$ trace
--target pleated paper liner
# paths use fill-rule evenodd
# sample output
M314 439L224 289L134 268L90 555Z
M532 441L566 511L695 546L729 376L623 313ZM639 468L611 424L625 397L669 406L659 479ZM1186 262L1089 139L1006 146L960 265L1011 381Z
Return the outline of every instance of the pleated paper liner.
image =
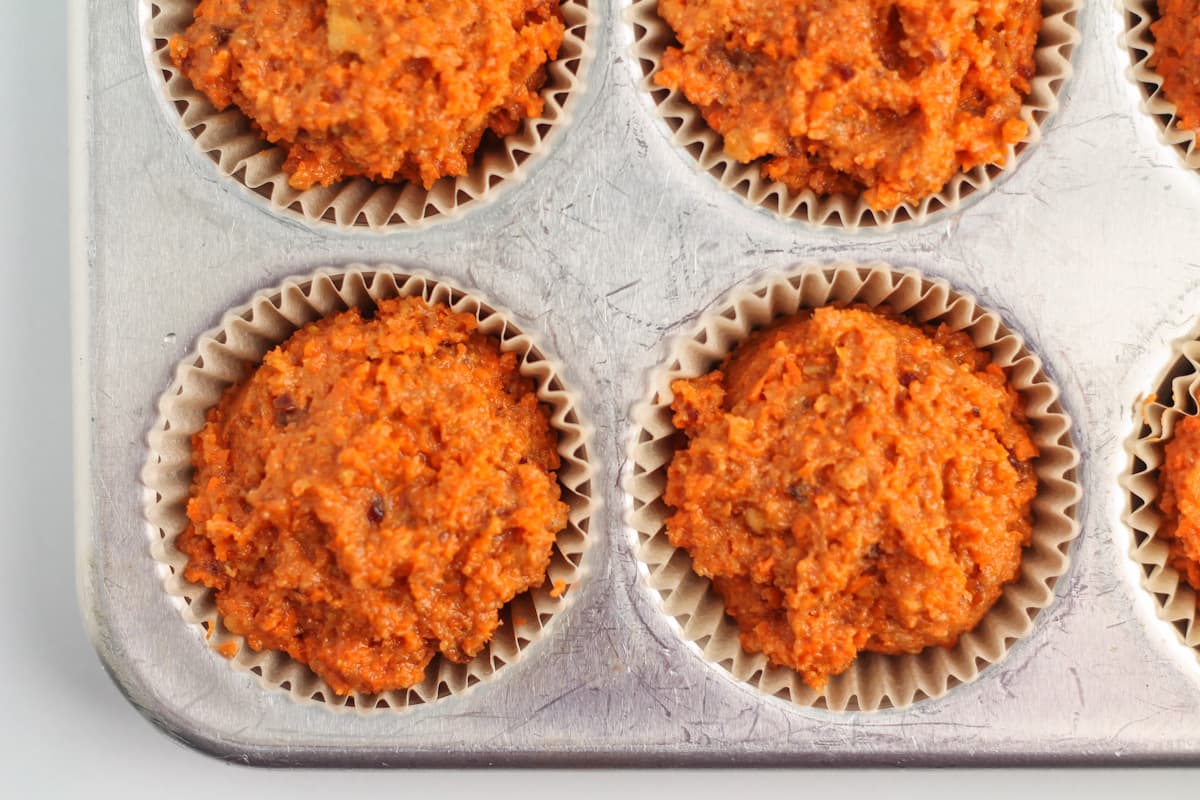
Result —
M1182 127L1178 123L1176 106L1166 98L1162 91L1162 78L1147 64L1154 52L1155 42L1150 26L1158 17L1157 0L1122 0L1126 23L1125 41L1133 62L1130 74L1142 92L1142 108L1156 120L1162 140L1179 151L1187 167L1191 169L1200 169L1200 151L1197 147L1196 132Z
M1168 562L1168 544L1160 535L1164 519L1159 509L1160 469L1165 460L1164 449L1172 437L1175 426L1183 417L1197 415L1200 395L1200 341L1192 340L1176 345L1173 361L1155 390L1155 395L1138 404L1133 411L1141 422L1125 445L1131 464L1122 481L1129 494L1124 518L1134 534L1130 554L1140 568L1142 586L1153 595L1159 617L1173 625L1184 645L1197 649L1200 658L1200 625L1197 593Z
M633 500L627 521L637 533L639 557L647 583L660 594L663 612L674 619L682 635L703 658L762 691L804 706L866 710L906 706L920 699L940 696L957 684L973 681L984 667L1001 660L1014 642L1029 633L1038 612L1052 602L1054 583L1068 568L1068 549L1078 530L1074 509L1082 493L1075 477L1079 456L1070 436L1070 420L1060 404L1058 388L1047 378L1040 361L995 313L979 307L973 298L912 270L898 271L881 264L819 266L788 274L775 274L749 288L738 288L702 317L691 332L673 341L665 361L649 375L649 399L633 408L635 430L625 487ZM672 424L670 383L707 373L755 329L804 309L850 304L889 308L918 323L942 323L968 333L978 347L988 350L997 364L1006 368L1011 385L1022 394L1040 456L1033 462L1039 485L1032 507L1034 520L1031 544L1023 552L1021 572L979 624L952 648L930 647L916 655L861 654L847 671L831 678L822 692L813 691L794 670L769 664L765 656L741 649L736 622L725 614L723 601L707 580L694 572L687 552L670 544L664 525L671 511L663 500L669 463L683 440Z
M725 153L721 135L708 126L698 108L690 103L682 92L658 86L654 81L667 47L678 45L674 32L658 14L658 0L633 0L627 14L634 33L633 53L643 72L642 84L673 133L673 142L688 152L702 170L713 176L720 184L751 203L763 207L783 218L853 230L866 227L888 227L902 222L922 223L938 211L957 208L966 197L987 191L1002 173L1015 167L1020 155L1041 137L1041 125L1058 107L1057 94L1072 72L1070 57L1080 36L1074 24L1083 0L1043 0L1043 24L1034 54L1036 72L1030 92L1019 114L1030 129L1024 141L1007 147L1004 165L982 165L955 175L939 192L915 204L906 202L890 210L873 210L859 197L844 195L818 195L810 189L797 193L780 182L763 178L760 171L762 159L744 164Z
M580 579L580 563L588 542L589 521L598 506L593 498L589 443L591 432L577 411L575 395L563 385L560 367L540 349L534 338L519 329L504 310L441 279L384 266L353 266L286 281L281 287L257 294L249 303L225 314L219 326L200 337L195 351L181 362L171 386L159 401L159 415L149 435L149 455L141 477L146 491L145 514L151 528L152 554L161 566L167 592L177 600L186 621L199 626L213 648L233 648L232 665L257 673L263 685L282 689L297 701L319 700L328 706L367 709L410 706L461 693L519 659L571 599L569 587ZM426 670L426 680L410 689L367 695L340 696L309 669L281 652L254 652L243 638L226 630L219 619L212 591L182 578L187 559L173 544L187 525L186 507L192 479L191 438L205 423L207 414L228 386L245 376L248 365L258 365L265 354L307 323L350 307L371 309L382 299L411 295L478 317L480 332L497 338L503 351L518 353L520 373L533 381L557 438L561 465L557 474L569 515L568 526L557 537L545 583L515 598L501 613L502 623L489 645L470 662L460 665L437 655ZM561 598L549 594L558 580L569 588Z
M196 146L212 158L220 172L264 199L273 212L301 218L310 224L331 223L343 228L360 227L384 230L421 227L434 220L453 218L468 208L489 202L507 186L525 178L528 170L570 120L571 98L583 91L586 64L592 60L593 48L584 39L596 22L587 0L563 0L561 5L566 31L556 60L546 65L546 80L540 91L545 106L540 117L525 119L517 131L501 139L486 133L467 176L442 178L428 190L414 182L382 183L360 177L347 179L330 186L298 190L290 187L282 169L287 151L266 141L239 109L232 107L220 112L178 71L170 57L168 45L171 36L182 34L193 21L197 0L139 0L144 18L143 28L152 65L161 77L166 98L179 113L179 126L195 138Z

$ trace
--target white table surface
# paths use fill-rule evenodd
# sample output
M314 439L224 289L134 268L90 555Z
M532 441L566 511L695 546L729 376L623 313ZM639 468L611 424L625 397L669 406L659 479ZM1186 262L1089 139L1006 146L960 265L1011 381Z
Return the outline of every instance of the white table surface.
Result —
M0 392L0 633L0 683L7 701L0 715L0 797L136 797L211 798L232 791L238 796L266 788L272 797L315 798L337 792L353 796L453 796L468 791L502 797L533 791L582 798L659 793L718 796L746 790L747 773L704 771L371 771L363 772L259 770L222 764L175 743L140 717L111 684L88 642L76 609L73 548L70 416L66 132L66 13L65 0L1 0L0 5L0 267L0 373L5 391ZM906 796L1009 797L1019 794L1119 797L1152 792L1158 797L1196 797L1200 768L1167 770L845 771L764 770L753 774L754 786L793 795L858 794L884 789Z

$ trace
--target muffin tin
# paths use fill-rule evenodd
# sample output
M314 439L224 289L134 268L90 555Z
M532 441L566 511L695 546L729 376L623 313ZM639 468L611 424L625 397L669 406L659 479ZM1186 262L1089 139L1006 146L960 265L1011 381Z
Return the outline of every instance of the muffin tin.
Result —
M1074 20L1080 34L1056 112L1041 122L1041 138L970 203L915 221L853 232L782 219L718 184L680 147L642 82L628 2L592 3L578 85L553 147L529 160L522 180L436 226L351 227L274 209L226 175L199 149L166 96L137 5L91 1L72 20L73 308L75 383L77 565L82 611L100 656L131 703L171 735L222 758L261 765L722 764L819 765L1081 763L1200 763L1200 657L1160 610L1135 558L1125 477L1134 467L1124 442L1142 429L1141 403L1176 362L1180 342L1196 338L1200 276L1191 247L1200 183L1143 106L1118 4L1085 4ZM1000 661L942 695L899 708L859 711L804 706L740 681L689 645L648 579L629 518L633 407L650 396L650 376L668 356L672 341L731 290L753 285L765 275L836 262L914 268L976 298L1022 337L1059 389L1081 459L1073 474L1082 489L1068 570L1054 582L1054 598ZM228 311L320 268L353 265L431 273L496 302L563 363L562 382L578 391L578 415L593 424L591 493L603 503L587 524L588 546L563 608L520 658L461 693L395 709L304 702L227 663L180 614L182 601L164 591L164 566L150 552L159 532L144 513L158 498L142 481L159 399L199 341Z

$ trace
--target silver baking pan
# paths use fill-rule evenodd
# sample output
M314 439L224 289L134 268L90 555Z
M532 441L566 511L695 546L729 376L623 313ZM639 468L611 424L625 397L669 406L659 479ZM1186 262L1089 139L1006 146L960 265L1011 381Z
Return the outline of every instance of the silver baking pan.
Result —
M77 481L77 565L81 609L100 657L131 703L169 735L222 759L260 765L868 765L1200 763L1200 662L1140 583L1121 479L1131 466L1123 443L1139 423L1138 406L1172 362L1173 343L1193 329L1200 307L1200 266L1195 257L1200 180L1162 135L1131 75L1123 12L1111 3L1088 3L1078 15L1073 71L1037 141L990 188L921 222L852 231L783 219L724 188L680 146L644 88L624 3L593 3L586 80L568 104L570 116L518 181L434 224L383 230L304 222L224 176L181 127L146 54L139 3L88 2L73 23L73 300ZM631 409L646 393L646 373L662 360L669 339L728 291L770 271L828 262L885 262L942 279L999 313L1042 359L1072 420L1082 494L1070 567L1029 633L974 681L901 709L841 711L795 705L743 684L688 645L640 570L623 484ZM299 702L226 663L182 617L152 556L141 476L158 399L197 340L229 310L294 276L349 263L395 264L441 276L503 304L523 329L540 333L558 359L592 426L593 491L602 500L570 604L523 658L463 694L415 706L362 712Z

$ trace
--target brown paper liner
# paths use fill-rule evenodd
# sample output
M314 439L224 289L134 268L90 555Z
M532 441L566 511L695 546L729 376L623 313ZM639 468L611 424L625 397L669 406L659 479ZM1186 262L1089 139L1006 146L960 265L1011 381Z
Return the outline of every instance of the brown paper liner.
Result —
M628 522L638 535L638 552L647 582L662 597L662 610L678 623L682 635L707 660L762 691L806 706L866 710L906 706L919 699L940 696L955 685L975 679L983 667L1002 660L1012 643L1028 633L1038 612L1052 602L1054 582L1068 569L1068 548L1078 531L1074 510L1081 494L1075 473L1079 458L1070 436L1071 421L1060 405L1058 388L1046 377L1040 361L995 313L980 308L973 298L912 270L898 271L880 263L866 266L837 265L808 268L791 274L774 274L750 288L738 288L701 318L692 333L675 339L663 364L650 374L650 398L633 408L635 432L626 487L633 500ZM1034 522L1031 544L1024 550L1020 574L983 619L952 648L932 647L913 655L860 654L848 671L830 678L822 693L807 686L796 671L769 664L765 656L741 649L736 621L724 613L723 601L707 580L694 572L687 552L670 544L664 524L671 511L663 502L668 466L682 439L672 424L670 382L705 374L753 330L803 309L855 303L888 307L919 323L943 323L969 334L977 346L989 351L1023 397L1040 455L1034 463L1040 489L1032 505Z
M666 48L678 44L673 31L657 13L658 0L633 0L627 16L635 32L633 52L644 75L641 86L648 92L673 133L673 141L696 159L699 167L714 177L722 186L784 218L850 229L865 227L887 227L902 222L924 223L932 213L957 207L966 197L986 191L1004 171L1013 167L1022 152L1041 138L1041 125L1058 107L1057 93L1072 73L1070 57L1080 37L1074 23L1083 0L1043 0L1043 25L1033 57L1037 71L1020 113L1030 130L1023 141L1006 149L1004 165L982 165L955 175L940 191L916 204L906 202L890 210L872 210L861 197L842 195L819 196L811 190L796 192L780 182L763 178L760 172L761 160L743 164L725 153L722 136L709 127L696 107L679 91L667 89L653 82Z
M1129 72L1143 94L1142 108L1156 120L1162 140L1179 151L1187 167L1200 170L1200 152L1197 148L1195 131L1182 128L1178 123L1176 106L1166 98L1162 91L1162 78L1147 65L1155 49L1155 42L1150 26L1158 17L1157 0L1122 0L1126 21L1125 41L1134 63Z
M490 134L485 136L467 176L439 179L429 191L413 182L378 183L362 177L346 179L328 187L317 186L302 191L290 187L282 168L287 151L266 141L235 106L220 112L178 71L169 55L168 42L172 36L183 33L193 20L197 0L140 0L147 18L143 27L153 71L162 76L164 95L179 113L181 128L195 137L197 147L213 159L219 171L266 200L273 212L298 215L308 223L331 222L340 227L413 228L458 215L466 207L490 202L505 185L523 179L534 158L545 151L548 141L570 122L570 98L582 92L585 62L592 60L593 48L585 40L587 29L595 25L587 0L563 0L561 5L566 31L556 60L547 65L546 81L540 92L545 104L541 116L524 120L516 132L498 141Z
M1134 533L1130 554L1140 567L1141 583L1154 597L1159 617L1172 624L1186 646L1200 649L1200 613L1198 593L1184 580L1178 570L1168 564L1168 543L1159 535L1164 518L1159 509L1159 471L1165 459L1164 449L1180 419L1197 414L1200 395L1200 341L1193 339L1176 346L1173 361L1157 386L1154 395L1139 402L1134 411L1140 423L1124 445L1132 463L1122 482L1130 494L1123 518Z
M152 554L161 566L166 590L177 601L185 619L199 626L213 648L234 648L231 664L259 675L262 685L284 689L297 701L316 700L329 705L366 709L409 706L459 694L521 657L528 645L540 637L553 616L565 608L573 593L556 598L549 593L557 580L569 587L580 579L580 562L588 542L589 519L596 512L589 452L590 429L577 414L575 396L562 384L559 367L541 351L532 337L520 331L504 311L440 279L383 266L354 266L286 281L280 288L257 294L248 304L226 313L218 327L200 336L195 351L181 362L172 385L159 401L159 416L149 434L149 456L141 476L146 491L145 514L152 528ZM175 538L187 527L186 505L192 481L191 436L204 425L207 413L229 385L244 377L246 366L259 364L263 356L306 323L350 307L371 308L380 300L398 296L417 296L478 317L481 332L498 338L504 351L520 355L520 372L535 382L538 399L549 409L549 420L558 437L562 499L569 507L569 524L557 537L545 584L515 598L501 612L502 623L488 646L467 664L458 664L438 656L428 665L424 682L407 690L340 696L307 667L278 651L253 651L242 637L228 632L218 618L213 591L185 580L182 574L188 558L174 547Z

